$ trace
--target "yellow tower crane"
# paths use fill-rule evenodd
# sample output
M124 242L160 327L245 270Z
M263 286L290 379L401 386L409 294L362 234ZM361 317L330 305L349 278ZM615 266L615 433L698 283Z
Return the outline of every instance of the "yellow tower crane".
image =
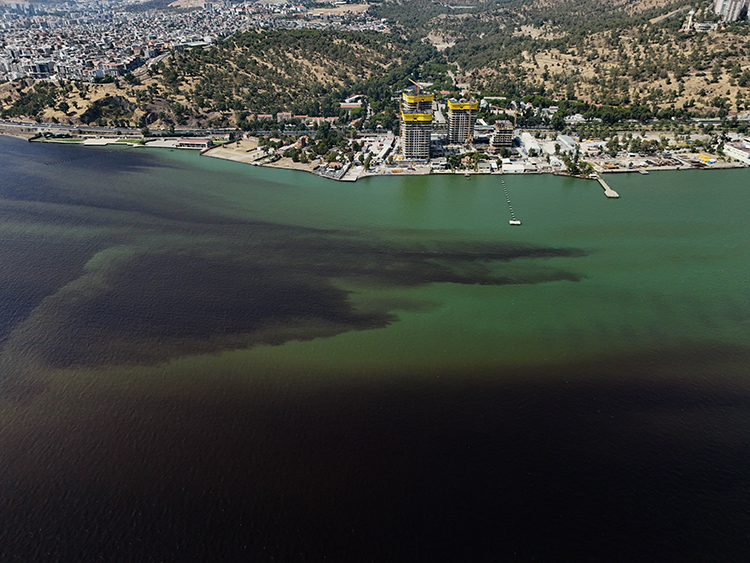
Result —
M420 87L418 83L412 79L410 78L409 77L409 81L413 83L416 87L416 95L419 96L420 91Z

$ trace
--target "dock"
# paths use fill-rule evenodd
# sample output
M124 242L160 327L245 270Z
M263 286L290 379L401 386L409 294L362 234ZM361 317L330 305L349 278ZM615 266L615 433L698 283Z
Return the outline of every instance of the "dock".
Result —
M521 225L521 221L517 220L510 201L509 195L504 180L501 180L502 186L510 213L511 218L509 222L510 226L516 226Z
M619 198L619 194L610 188L609 186L599 174L592 174L591 176L599 182L603 188L605 193L606 197L611 198Z

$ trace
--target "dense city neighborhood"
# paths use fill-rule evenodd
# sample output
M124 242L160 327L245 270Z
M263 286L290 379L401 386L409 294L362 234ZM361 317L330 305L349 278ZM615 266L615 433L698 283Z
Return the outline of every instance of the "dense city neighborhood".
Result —
M385 31L386 23L362 13L346 10L310 10L298 4L220 3L201 2L199 9L179 11L139 11L139 2L105 1L93 2L66 2L49 6L45 4L16 4L0 5L0 81L23 78L91 81L108 77L119 77L155 60L162 54L187 47L209 46L220 37L229 36L239 31L259 29L337 29L353 31Z

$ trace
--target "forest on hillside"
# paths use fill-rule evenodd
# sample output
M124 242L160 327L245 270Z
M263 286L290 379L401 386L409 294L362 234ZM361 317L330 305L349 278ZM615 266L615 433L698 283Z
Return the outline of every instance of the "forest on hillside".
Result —
M447 88L453 87L445 58L431 44L379 33L312 30L245 31L223 39L212 46L178 51L149 69L148 76L139 79L130 74L121 79L108 79L95 84L72 82L59 84L25 81L0 86L3 116L124 126L194 126L251 128L256 114L284 112L300 115L356 119L359 113L340 109L340 102L352 94L366 94L374 113L371 124L393 128L397 104L391 99L394 93L411 86L410 78L420 76Z
M477 91L485 91L516 98L532 95L618 106L640 104L663 107L671 105L718 115L748 109L750 94L750 24L743 22L721 26L715 33L680 32L689 8L695 9L695 21L717 22L710 0L691 4L669 0L554 0L466 1L457 6L425 0L386 0L370 7L373 14L394 20L394 32L413 38L439 38L446 47L442 54L460 69L459 78Z
M255 30L224 37L211 47L179 50L138 78L106 79L103 84L73 83L35 83L29 80L0 85L0 111L4 117L27 117L44 121L169 127L192 126L257 128L256 114L286 112L296 115L335 117L369 127L393 128L397 121L397 95L414 81L432 84L433 91L459 95L457 84L466 84L477 94L527 101L561 107L561 114L583 108L582 114L601 113L607 121L695 116L724 117L750 109L750 23L744 22L723 26L711 33L682 32L688 5L668 0L468 0L456 5L430 0L389 0L370 3L370 14L390 20L391 33L326 30ZM353 94L366 94L373 113L365 124L362 110L341 110L340 101ZM716 21L709 1L694 3L695 21Z

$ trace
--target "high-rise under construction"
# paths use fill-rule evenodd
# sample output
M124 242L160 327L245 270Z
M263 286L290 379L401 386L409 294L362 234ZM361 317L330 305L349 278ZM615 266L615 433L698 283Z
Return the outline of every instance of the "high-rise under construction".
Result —
M715 14L722 16L725 21L730 22L737 21L747 16L750 0L716 0L714 7Z
M401 149L404 160L429 160L432 128L434 94L420 94L418 88L415 94L403 93L401 101L400 124Z
M452 144L465 144L469 142L473 139L475 122L478 109L478 103L475 99L467 100L462 97L459 101L454 98L447 101L448 113L448 142Z

